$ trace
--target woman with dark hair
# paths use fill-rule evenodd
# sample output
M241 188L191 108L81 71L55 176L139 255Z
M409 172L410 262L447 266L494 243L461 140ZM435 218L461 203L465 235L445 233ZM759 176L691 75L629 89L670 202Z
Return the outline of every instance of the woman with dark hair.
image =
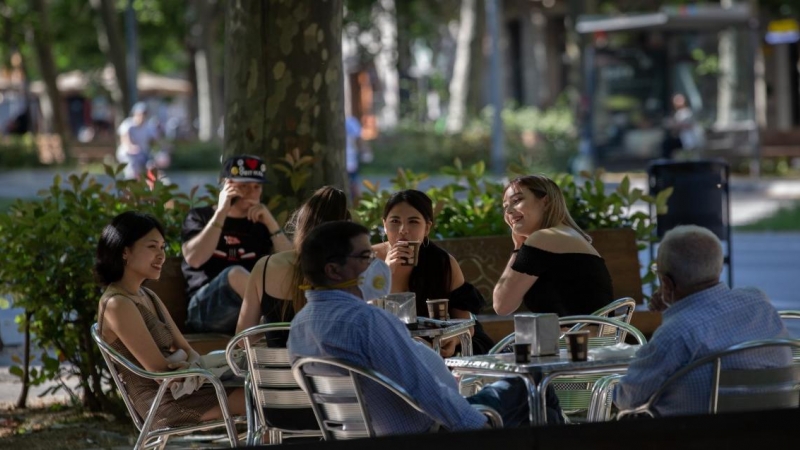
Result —
M263 315L266 323L289 322L306 303L305 294L298 287L305 283L300 267L300 248L308 233L321 223L340 220L350 220L346 194L341 190L328 185L319 189L295 212L287 227L290 232L293 228L293 241L295 249L263 257L255 265L249 278L236 328L237 333L258 324Z
M405 190L393 194L387 202L383 211L383 223L388 240L373 246L379 258L384 259L392 271L392 283L391 292L415 292L417 315L428 315L426 300L449 298L449 313L451 318L467 319L471 317L470 313L478 314L483 306L484 299L474 286L465 281L461 268L455 258L439 247L431 242L428 236L434 224L432 200L424 193L417 190ZM473 336L473 353L478 354L485 354L494 344L477 321ZM441 348L441 356L448 357L454 354L458 340L454 338L443 342ZM413 265L414 251L408 242L421 242L417 262Z
M141 285L146 279L159 279L165 258L164 228L153 216L133 211L118 214L103 230L97 247L95 270L98 281L107 287L100 299L98 311L98 328L103 340L125 357L149 372L163 372L186 367L199 357L178 329L163 303L152 291ZM176 400L170 395L165 396L156 416L156 427L186 425L221 418L221 412L213 389L200 390ZM156 381L139 377L120 367L120 375L125 383L134 407L141 416L146 416L159 387ZM243 389L236 389L229 393L228 400L231 414L245 414ZM172 363L166 358L179 350L190 356L186 362Z
M506 268L495 286L493 298L493 305L496 312L502 315L512 314L522 303L532 312L555 313L561 316L589 314L613 301L612 280L603 259L591 244L591 238L571 219L561 188L552 180L540 174L515 178L505 187L503 200L504 218L511 229L514 249Z

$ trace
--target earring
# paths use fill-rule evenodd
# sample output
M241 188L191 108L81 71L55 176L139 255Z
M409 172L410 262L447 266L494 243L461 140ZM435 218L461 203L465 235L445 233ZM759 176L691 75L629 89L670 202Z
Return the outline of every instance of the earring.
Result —
M430 240L428 236L425 236L423 239L422 243L422 247L426 247L430 244Z

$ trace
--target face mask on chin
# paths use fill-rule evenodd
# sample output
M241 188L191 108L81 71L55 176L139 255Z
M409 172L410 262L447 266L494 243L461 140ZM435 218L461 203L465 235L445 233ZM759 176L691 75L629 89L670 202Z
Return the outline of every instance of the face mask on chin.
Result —
M337 289L357 286L361 293L362 299L366 301L376 299L384 296L390 293L391 285L391 270L387 264L382 260L376 258L370 264L365 271L360 274L357 278L335 285L329 286L328 289Z

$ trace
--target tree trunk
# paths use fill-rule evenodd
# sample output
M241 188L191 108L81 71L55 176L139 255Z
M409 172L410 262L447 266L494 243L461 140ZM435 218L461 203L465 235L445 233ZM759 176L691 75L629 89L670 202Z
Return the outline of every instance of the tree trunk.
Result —
M114 0L90 0L91 6L98 13L97 28L99 47L113 67L117 82L111 93L112 98L123 114L117 115L118 119L127 116L132 106L132 101L128 87L128 82L125 47L120 32L117 13Z
M276 0L227 2L225 37L225 96L226 102L224 155L253 154L263 156L267 162L267 176L270 181L264 189L266 197L283 199L283 208L294 209L312 190L324 185L332 185L345 190L343 85L341 48L342 0L330 0L314 2L292 2ZM274 167L286 168L287 154L295 154L289 161L295 168L290 175ZM313 157L313 165L304 165L298 157Z
M469 89L468 77L470 70L470 49L475 27L475 0L461 0L459 27L456 39L456 54L453 73L449 86L449 92L450 96L446 126L446 130L451 133L456 133L461 131L465 122L467 97Z
M379 115L378 124L381 129L392 129L396 127L399 119L399 77L397 61L397 26L395 0L380 0L373 8L373 21L380 35L381 47L375 58L375 65L381 84L381 90L383 98L383 104Z
M30 384L30 350L31 344L30 323L33 313L26 310L25 315L24 341L23 354L23 368L22 387L16 404L16 408L25 408L27 404L27 400Z
M207 141L215 139L221 113L221 96L215 69L215 59L213 43L214 29L216 28L217 18L212 0L196 0L197 18L193 28L193 38L195 42L193 58L197 82L198 120L199 118L198 136L201 141Z
M65 115L65 107L57 86L57 71L53 57L52 48L52 40L47 13L47 6L44 0L33 0L32 7L38 17L38 22L34 29L34 45L41 76L45 84L47 95L51 103L55 131L60 138L65 160L70 160L70 138Z
M476 0L475 9L475 29L474 36L470 45L470 63L468 80L469 86L469 91L466 99L468 115L473 116L478 116L481 110L486 104L486 98L484 86L485 79L484 75L486 67L485 64L484 39L486 31L486 20L484 0Z
M717 109L716 124L723 127L730 124L733 118L734 97L734 93L737 88L736 83L736 50L735 35L733 31L729 30L724 30L719 33L718 53L719 73L717 81ZM729 8L733 7L733 0L720 0L720 6L723 8Z

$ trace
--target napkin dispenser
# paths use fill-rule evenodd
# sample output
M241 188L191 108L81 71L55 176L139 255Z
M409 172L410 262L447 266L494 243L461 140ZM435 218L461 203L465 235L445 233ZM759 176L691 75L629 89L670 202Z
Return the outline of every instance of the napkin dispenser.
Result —
M404 324L413 324L417 323L416 298L414 292L403 292L397 293L389 294L380 298L368 301L368 303L385 310L399 318Z
M560 328L557 315L550 313L524 313L514 315L515 339L516 343L526 343L530 344L531 356L538 356L555 355L559 353L559 347L558 342L560 335Z

